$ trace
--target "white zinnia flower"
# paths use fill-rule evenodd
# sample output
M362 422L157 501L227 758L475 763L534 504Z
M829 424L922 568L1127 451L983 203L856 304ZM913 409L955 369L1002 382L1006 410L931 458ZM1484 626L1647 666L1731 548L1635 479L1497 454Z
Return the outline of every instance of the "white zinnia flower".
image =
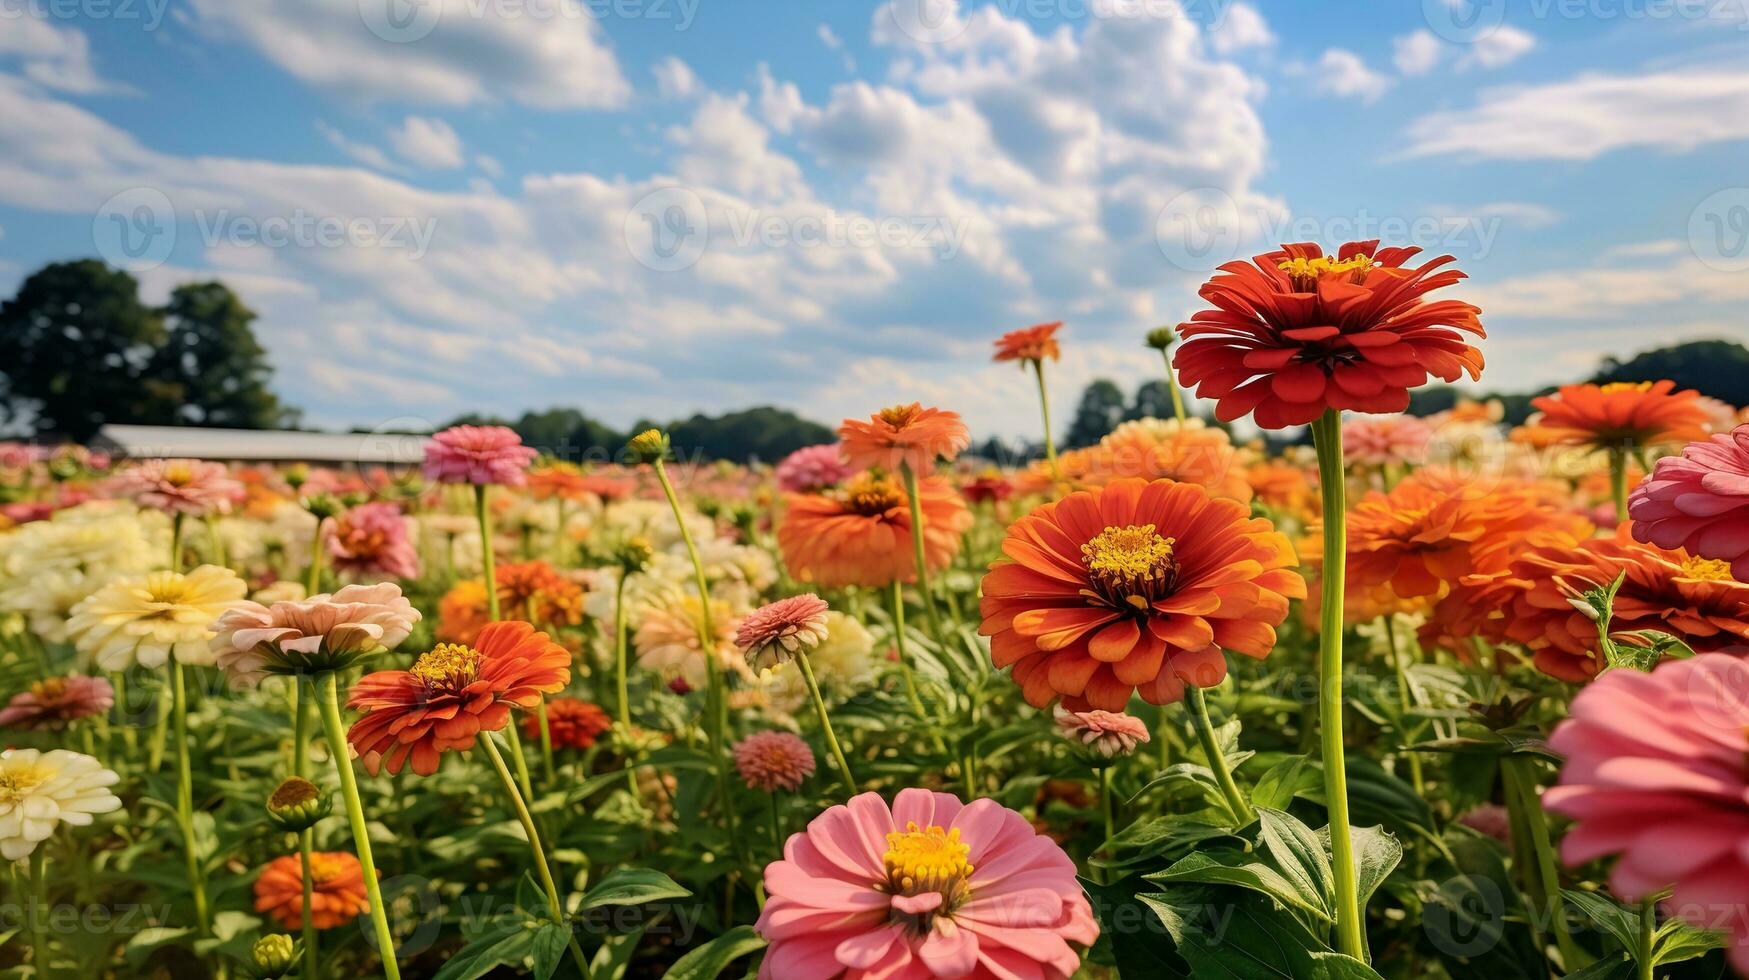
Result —
M28 857L39 843L52 835L61 823L82 827L91 824L94 815L119 809L122 801L107 789L119 781L118 775L90 756L66 750L54 750L44 753L31 749L11 749L0 753L0 856L15 861Z

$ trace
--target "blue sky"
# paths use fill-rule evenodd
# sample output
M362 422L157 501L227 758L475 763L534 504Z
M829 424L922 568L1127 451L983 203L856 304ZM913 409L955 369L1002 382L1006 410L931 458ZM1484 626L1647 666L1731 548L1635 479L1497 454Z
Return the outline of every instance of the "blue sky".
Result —
M1516 390L1580 377L1601 357L1701 336L1749 340L1749 0L1535 0L1285 3L1218 0L898 0L883 4L789 0L0 0L0 291L47 261L96 255L135 269L151 299L183 281L219 277L257 310L282 395L324 426L438 424L465 410L505 413L571 404L614 424L773 402L828 422L912 398L961 410L981 433L1031 434L1035 408L1024 377L988 363L989 340L1014 326L1065 319L1065 358L1050 375L1060 412L1098 375L1132 386L1158 374L1141 334L1188 317L1209 267L1280 241L1380 237L1455 255L1473 280L1450 292L1484 307L1488 387Z

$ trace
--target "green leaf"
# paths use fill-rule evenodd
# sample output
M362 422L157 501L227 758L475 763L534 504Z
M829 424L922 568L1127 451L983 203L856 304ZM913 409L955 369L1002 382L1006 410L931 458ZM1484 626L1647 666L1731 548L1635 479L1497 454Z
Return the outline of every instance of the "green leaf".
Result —
M1625 907L1608 896L1592 892L1562 889L1563 898L1614 939L1625 952L1636 958L1639 945L1639 910Z
M175 943L187 937L192 937L196 931L190 928L148 927L137 932L129 939L125 951L125 957L130 964L137 966L142 963L160 946Z
M1661 925L1654 935L1653 952L1653 965L1657 966L1689 960L1704 955L1711 950L1725 948L1729 943L1722 933L1696 927L1682 918L1671 918Z
M532 945L534 973L537 980L549 980L557 968L566 951L571 933L569 927L547 921L536 931Z
M476 980L499 966L520 966L532 951L540 929L551 924L518 918L498 922L465 946L449 959L433 976L433 980Z
M1380 980L1379 975L1358 961L1338 955L1313 936L1297 918L1276 909L1259 894L1225 888L1191 888L1138 896L1158 912L1195 978L1231 978L1235 980Z
M665 980L714 980L730 962L766 946L766 941L749 926L741 925L690 951L675 962L665 975Z
M637 905L666 899L685 898L693 893L657 870L641 868L619 868L609 874L585 894L580 909L586 910L606 905Z
M1302 822L1283 811L1268 809L1258 809L1258 843L1271 857L1275 865L1308 904L1329 912L1335 885L1324 844L1315 833Z
M1139 900L1138 890L1152 891L1154 886L1139 876L1129 876L1109 885L1102 885L1085 878L1080 879L1100 924L1100 936L1095 948L1095 955L1108 951L1123 980L1192 980L1188 965L1175 951L1170 935L1155 908Z
M1378 887L1398 864L1403 856L1403 847L1395 837L1376 827L1350 827L1350 835L1356 864L1358 900L1363 915L1371 897ZM1328 847L1329 827L1319 831L1321 841Z
M1189 883L1233 886L1260 893L1285 906L1308 912L1327 923L1334 921L1331 911L1321 903L1314 903L1297 887L1279 872L1251 855L1238 852L1194 852L1164 871L1143 876L1148 880L1163 884Z
M1624 953L1618 953L1602 958L1585 967L1565 974L1563 980L1633 980L1637 973L1634 961Z
M1288 757L1267 770L1258 780L1251 792L1251 801L1254 807L1285 810L1294 798L1303 791L1316 788L1321 778L1317 768L1305 754Z

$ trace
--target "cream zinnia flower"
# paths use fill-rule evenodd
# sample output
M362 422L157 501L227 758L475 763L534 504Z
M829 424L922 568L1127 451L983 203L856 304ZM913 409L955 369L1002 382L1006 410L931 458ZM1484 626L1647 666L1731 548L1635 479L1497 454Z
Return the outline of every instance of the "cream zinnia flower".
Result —
M164 665L173 651L179 664L212 665L215 658L207 643L213 623L223 612L245 598L246 584L228 568L204 564L185 574L162 571L121 579L109 584L76 606L67 628L78 651L93 657L104 670L122 670L136 662L150 669Z
M119 809L122 801L107 789L119 781L118 774L101 766L93 757L63 749L42 753L33 749L13 749L0 752L0 856L15 861L28 857L39 843L52 835L61 823L82 827L91 824L94 815Z
M637 626L633 638L638 664L667 678L682 677L695 689L703 684L707 676L698 633L700 609L698 595L670 585L658 591L640 608L633 611ZM734 644L735 628L747 610L713 596L710 604L713 651L721 667L751 681L755 676Z

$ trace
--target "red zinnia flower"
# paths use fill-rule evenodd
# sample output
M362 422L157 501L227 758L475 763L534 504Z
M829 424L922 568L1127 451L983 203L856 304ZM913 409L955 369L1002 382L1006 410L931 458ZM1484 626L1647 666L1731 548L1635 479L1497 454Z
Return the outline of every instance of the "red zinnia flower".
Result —
M1062 326L1061 320L1037 325L1008 332L995 342L996 351L993 358L995 362L1060 360L1060 347L1055 335Z
M1250 262L1229 262L1198 293L1217 309L1200 311L1178 329L1185 339L1173 356L1182 384L1217 402L1216 417L1228 422L1252 413L1257 425L1271 429L1309 423L1330 409L1380 413L1402 412L1409 406L1409 389L1425 384L1431 374L1451 383L1465 373L1479 379L1484 357L1458 331L1485 336L1475 305L1450 300L1427 302L1423 296L1465 278L1457 269L1435 270L1455 259L1447 254L1410 269L1404 265L1420 248L1380 248L1376 240L1344 244L1335 258L1325 256L1315 243L1287 244Z
M367 712L349 729L348 740L372 775L384 767L397 774L411 757L413 771L423 776L436 772L444 751L470 749L479 733L499 731L510 721L512 707L533 708L544 694L560 691L570 682L570 653L524 621L501 621L483 627L473 645L441 644L419 657L410 670L377 671L361 678L350 693L347 706Z
M1265 519L1252 519L1245 504L1213 497L1193 484L1127 479L1041 506L1009 526L1003 554L983 580L981 634L991 637L992 660L999 669L1010 665L1027 701L1039 708L1060 695L1070 710L1122 711L1134 692L1155 705L1180 700L1187 682L1203 688L1219 683L1227 671L1223 648L1261 659L1271 651L1290 599L1307 595L1290 542Z
M1612 450L1705 439L1708 413L1695 390L1675 391L1674 381L1664 380L1655 382L1566 385L1553 394L1533 399L1532 404L1540 412L1514 434L1518 440L1539 446L1583 445Z
M554 749L586 749L595 744L597 737L612 727L612 721L601 706L575 698L557 697L547 701L548 731ZM531 740L539 739L539 717L530 713L522 721L523 734Z

